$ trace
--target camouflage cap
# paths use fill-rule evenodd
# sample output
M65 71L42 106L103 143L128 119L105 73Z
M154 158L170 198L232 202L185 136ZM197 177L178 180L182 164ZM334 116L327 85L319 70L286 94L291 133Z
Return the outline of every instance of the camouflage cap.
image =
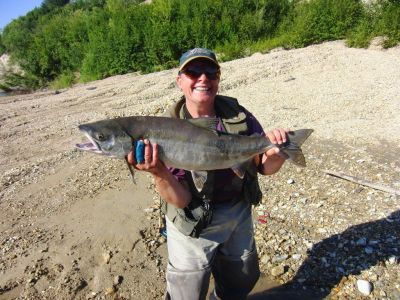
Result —
M219 65L217 61L215 53L208 49L204 48L194 48L184 53L181 57L179 63L179 71L181 71L184 67L187 64L191 61L195 59L202 58L207 59L214 63L215 65L219 67Z

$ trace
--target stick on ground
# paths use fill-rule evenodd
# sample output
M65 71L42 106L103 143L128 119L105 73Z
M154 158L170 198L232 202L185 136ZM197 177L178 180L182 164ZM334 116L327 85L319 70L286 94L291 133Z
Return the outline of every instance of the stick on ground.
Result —
M394 188L375 183L352 176L348 175L347 175L341 172L337 172L328 170L323 170L323 172L329 175L347 180L365 186L369 187L386 192L397 195L400 195L400 190L398 190Z

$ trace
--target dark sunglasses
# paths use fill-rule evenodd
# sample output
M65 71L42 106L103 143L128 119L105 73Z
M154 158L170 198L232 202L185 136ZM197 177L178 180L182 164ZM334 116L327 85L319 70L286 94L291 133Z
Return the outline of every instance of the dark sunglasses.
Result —
M179 72L180 74L182 73L192 78L199 78L204 73L209 80L214 80L218 79L220 75L220 71L219 68L213 67L189 67Z

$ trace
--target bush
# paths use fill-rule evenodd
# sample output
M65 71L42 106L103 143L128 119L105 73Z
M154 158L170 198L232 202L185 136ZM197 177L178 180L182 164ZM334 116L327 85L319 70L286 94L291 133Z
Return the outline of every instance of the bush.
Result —
M2 36L0 32L0 56L5 53L6 49L2 42Z
M75 83L75 77L73 73L71 72L65 72L58 76L50 85L51 88L56 90L57 89L67 88L68 87Z
M40 79L40 78L34 76L29 74L25 74L9 72L3 75L2 82L0 85L0 89L1 89L7 92L10 91L16 90L25 91L31 91L36 89L43 85Z
M368 47L372 38L378 36L384 37L384 47L391 47L400 42L400 1L396 0L380 0L366 7L363 18L357 26L349 34L347 43L349 46L362 47Z
M293 39L292 43L297 46L303 46L329 40L341 39L345 38L347 34L359 21L363 12L363 6L360 0L315 0L313 1L301 2L296 6L292 16L293 20L291 23L289 30L293 35Z
M400 0L392 0L390 1L384 1L382 4L382 8L380 12L377 17L376 28L374 32L375 36L383 36L387 37L384 44L384 47L391 47L395 45L400 42Z
M65 0L46 0L43 6L8 24L0 36L0 53L5 50L23 68L25 81L33 86L44 85L50 82L54 85L72 84L75 79L71 74L79 73L81 82L134 71L151 72L177 66L180 55L190 48L205 47L216 50L222 62L245 56L255 52L265 52L275 47L293 48L324 41L348 38L348 46L367 47L372 37L379 35L385 36L385 46L388 47L400 42L400 0L377 0L375 4L366 5L360 0L181 0L154 0L149 4L142 4L143 0L77 0L72 2Z

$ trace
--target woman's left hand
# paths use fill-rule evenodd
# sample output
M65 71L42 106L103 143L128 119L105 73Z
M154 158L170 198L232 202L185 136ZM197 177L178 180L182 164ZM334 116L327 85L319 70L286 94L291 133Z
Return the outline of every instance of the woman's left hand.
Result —
M285 161L285 156L280 155L280 151L279 147L272 147L264 153L262 159L261 163L262 163L261 173L265 175L270 175L276 173L281 167ZM267 132L266 135L270 142L278 146L283 144L287 142L287 133L291 130L287 129L278 128Z

